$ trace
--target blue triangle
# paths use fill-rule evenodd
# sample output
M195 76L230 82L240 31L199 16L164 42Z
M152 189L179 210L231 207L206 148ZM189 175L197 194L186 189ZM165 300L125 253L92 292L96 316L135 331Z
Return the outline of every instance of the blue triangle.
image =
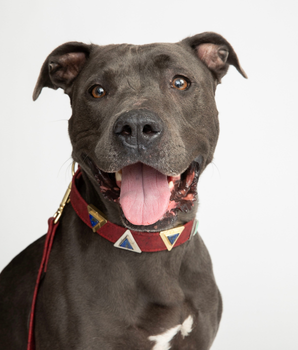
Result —
M129 241L128 238L125 238L119 246L121 246L122 248L131 249L129 250L134 250Z
M89 216L92 227L94 227L100 222L94 218L90 213Z
M179 235L179 233L169 236L167 236L167 237L169 241L172 245L174 244L176 240Z

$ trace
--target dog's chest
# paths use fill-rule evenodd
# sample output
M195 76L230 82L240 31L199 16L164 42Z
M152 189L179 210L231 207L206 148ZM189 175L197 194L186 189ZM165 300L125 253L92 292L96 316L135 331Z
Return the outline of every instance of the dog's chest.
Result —
M143 295L129 287L120 283L118 291L102 291L98 294L94 290L89 295L84 293L74 293L70 295L57 298L56 305L51 306L39 303L36 324L37 335L36 339L41 349L47 349L43 344L51 344L50 349L64 349L69 347L73 349L120 349L141 350L191 349L190 345L194 341L195 329L194 311L189 306L182 302L169 306L161 296L156 302L154 298L148 302L148 295ZM51 330L46 327L47 323L52 323ZM68 300L76 300L76 303L69 304ZM46 315L45 308L49 310L51 315ZM53 327L53 320L59 320ZM54 298L50 301L55 303ZM56 339L55 344L51 342ZM76 286L83 289L83 286ZM98 300L94 298L96 294Z
M60 244L58 236L52 255L52 261L39 292L36 314L36 335L37 349L47 349L44 344L50 344L48 349L132 349L153 350L173 349L180 344L178 348L183 350L182 342L189 350L195 325L195 311L185 299L185 295L179 283L179 272L175 273L177 259L164 260L164 265L157 261L156 254L150 257L142 258L135 253L123 252L121 259L117 258L113 250L103 249L99 255L98 267L94 269L94 258L92 251L87 251L83 259L73 259L69 257L56 265L55 255L63 254L59 249ZM104 241L99 242L104 249ZM61 240L61 246L66 246ZM51 324L50 330L47 325Z
M211 273L205 249L197 235L187 244L174 248L171 252L147 253L139 254L118 249L109 242L97 235L90 234L90 230L77 220L74 224L76 230L66 231L62 221L61 230L57 232L46 275L40 288L37 301L35 325L37 349L47 350L71 348L75 350L88 349L112 350L123 349L135 350L192 349L192 345L204 340L200 350L208 349L212 332L216 332L215 322L218 299L218 292ZM213 331L206 334L201 334L207 325ZM207 308L215 309L210 315L204 313ZM203 272L206 283L199 283ZM66 219L70 213L68 208L64 214ZM211 304L206 306L206 300Z

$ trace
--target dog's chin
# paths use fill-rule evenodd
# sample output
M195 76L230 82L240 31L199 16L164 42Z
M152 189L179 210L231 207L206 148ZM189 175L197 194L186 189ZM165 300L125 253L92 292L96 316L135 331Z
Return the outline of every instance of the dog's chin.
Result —
M90 157L83 155L84 162L89 168L99 186L101 192L105 199L113 202L119 205L121 214L121 219L123 226L134 231L155 232L168 229L173 227L180 223L179 217L179 213L184 213L184 216L191 217L191 213L196 211L194 209L197 198L197 185L200 173L202 161L202 157L197 157L182 174L174 177L164 175L154 170L152 171L163 176L163 184L167 189L166 180L168 185L168 197L163 199L163 209L160 215L154 216L151 220L147 220L145 224L134 217L129 220L125 214L128 211L123 208L123 202L121 200L122 170L112 173L108 173L101 170ZM156 205L158 206L159 197L156 197ZM137 163L136 166L144 166L140 163Z

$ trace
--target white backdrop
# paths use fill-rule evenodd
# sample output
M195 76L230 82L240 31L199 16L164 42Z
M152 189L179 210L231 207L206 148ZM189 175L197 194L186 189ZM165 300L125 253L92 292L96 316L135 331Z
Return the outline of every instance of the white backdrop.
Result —
M298 232L297 139L297 55L297 5L295 0L274 1L256 0L241 2L234 0L197 1L155 0L147 2L137 0L113 1L10 0L0 2L0 39L1 43L0 68L1 72L0 95L1 124L0 128L1 156L1 180L0 271L18 252L47 231L47 219L55 212L70 180L71 149L67 133L67 121L71 113L68 98L63 92L45 89L34 104L31 98L34 86L44 59L58 45L72 40L102 44L127 42L137 44L153 42L176 42L187 36L206 31L219 32L232 44L249 79L245 81L232 66L217 91L217 104L220 112L221 134L214 160L202 176L199 184L200 206L199 210L200 232L212 257L216 278L224 299L224 312L220 329L212 349L217 350L298 350L298 272L297 236Z

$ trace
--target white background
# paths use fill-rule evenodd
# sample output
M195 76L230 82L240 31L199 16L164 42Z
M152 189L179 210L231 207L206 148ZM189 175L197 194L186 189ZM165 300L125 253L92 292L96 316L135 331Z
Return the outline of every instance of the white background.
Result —
M297 132L298 128L297 103L297 71L298 49L297 0L206 1L111 1L11 0L0 3L0 51L1 171L0 271L18 252L47 231L47 220L57 208L70 180L71 149L67 133L67 121L71 114L68 97L60 90L44 89L38 100L33 104L31 97L40 68L47 55L60 44L72 40L102 44L127 42L137 44L156 42L176 42L187 36L206 31L219 32L232 44L249 79L245 80L232 66L217 91L217 104L220 112L221 134L214 160L202 176L199 183L200 205L198 215L200 222L200 232L211 254L216 278L224 299L224 312L220 329L212 350L298 350L298 272L298 239Z

